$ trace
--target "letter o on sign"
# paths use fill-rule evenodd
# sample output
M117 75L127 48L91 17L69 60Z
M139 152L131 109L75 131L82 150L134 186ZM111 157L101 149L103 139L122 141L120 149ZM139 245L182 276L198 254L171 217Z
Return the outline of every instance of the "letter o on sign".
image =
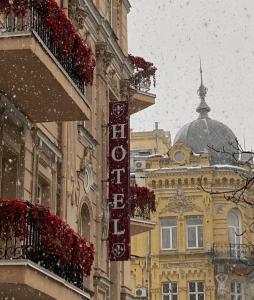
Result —
M112 149L111 155L114 161L120 162L120 161L124 160L125 157L127 153L123 146L121 145L119 146L117 146ZM117 155L121 150L121 156L120 154L118 155Z

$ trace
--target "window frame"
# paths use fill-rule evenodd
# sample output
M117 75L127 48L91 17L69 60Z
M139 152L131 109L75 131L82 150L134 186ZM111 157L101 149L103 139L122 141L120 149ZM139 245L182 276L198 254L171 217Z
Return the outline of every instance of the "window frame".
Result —
M193 295L195 296L195 300L199 300L199 296L202 295L203 295L203 300L205 300L205 286L204 281L189 281L188 284L188 299L190 300L191 297L189 296ZM195 292L190 292L190 284L193 283L195 284ZM201 283L202 283L203 287L203 292L199 292L198 289L198 284Z
M161 246L161 250L168 250L173 251L177 249L177 219L173 217L166 217L168 218L164 218L160 219L160 234ZM169 230L169 237L170 237L169 241L170 247L168 248L163 248L163 233L162 235L163 230ZM161 221L164 220L174 220L176 225L162 226ZM175 228L175 243L176 247L174 249L173 244L173 228Z
M238 300L240 295L241 298L241 300L244 300L245 299L244 294L244 286L242 282L238 281L234 281L230 283L230 299L233 300ZM241 288L241 290L240 294L237 291L237 284L240 284ZM234 285L234 291L232 291L232 285Z
M186 219L186 233L187 249L200 249L204 248L204 220L203 216L187 216ZM189 228L195 228L195 246L189 246ZM202 219L202 224L189 225L187 220L191 218ZM202 229L202 244L200 247L199 242L199 232L198 230L200 226Z
M177 282L173 282L169 281L171 282L163 282L162 285L162 300L164 299L164 296L168 296L169 298L169 300L172 300L174 295L175 297L176 295L177 299L178 300L178 283ZM169 285L169 289L169 293L164 293L163 289L164 285ZM176 290L177 292L175 293L171 292L170 289L172 289L172 284L176 284Z

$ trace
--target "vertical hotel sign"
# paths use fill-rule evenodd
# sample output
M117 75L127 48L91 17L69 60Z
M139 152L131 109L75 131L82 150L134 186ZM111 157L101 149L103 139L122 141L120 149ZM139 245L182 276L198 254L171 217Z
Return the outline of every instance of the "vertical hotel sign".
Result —
M109 223L109 257L111 261L119 261L128 260L130 256L130 226L129 203L129 124L128 101L122 101L120 102L110 102L109 105L109 210L110 214Z

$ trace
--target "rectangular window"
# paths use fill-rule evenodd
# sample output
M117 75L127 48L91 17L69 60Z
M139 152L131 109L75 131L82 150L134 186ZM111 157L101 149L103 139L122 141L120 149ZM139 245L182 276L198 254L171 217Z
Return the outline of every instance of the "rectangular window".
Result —
M231 300L243 300L244 298L244 292L242 283L238 282L232 282L231 285Z
M162 288L162 300L178 300L178 292L177 283L173 282L168 282L170 283L163 283Z
M189 300L203 300L205 299L204 288L204 283L202 282L189 282L188 285Z
M177 248L177 230L176 219L170 218L166 219L161 219L161 249L166 250L173 250Z
M201 217L188 217L187 220L187 234L188 248L199 248L203 247L203 218Z

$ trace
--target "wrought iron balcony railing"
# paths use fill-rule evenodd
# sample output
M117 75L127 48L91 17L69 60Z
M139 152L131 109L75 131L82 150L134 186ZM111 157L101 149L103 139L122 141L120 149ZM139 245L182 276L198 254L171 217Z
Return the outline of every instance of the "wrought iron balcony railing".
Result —
M131 85L137 90L141 92L145 92L146 93L150 91L151 85L151 81L150 76L144 76L143 74L139 73L134 73L132 77L131 78Z
M39 41L44 43L44 44L57 60L81 92L84 94L85 90L85 84L91 84L95 65L95 59L91 56L91 51L75 30L70 20L66 17L64 13L58 6L54 0L47 0L43 1L35 0L27 0L22 2L17 6L18 8L13 7L13 1L4 1L5 5L0 3L0 35L11 33L32 32L37 39L39 36ZM53 15L56 11L59 15Z
M54 273L79 288L83 290L83 278L90 274L91 265L93 260L93 245L83 239L72 231L73 230L58 217L51 214L48 209L42 207L34 206L18 200L12 201L0 200L0 259L5 260L28 259L36 263Z
M254 259L254 249L252 246L244 244L214 244L212 250L212 254L215 259L220 259L239 260Z

